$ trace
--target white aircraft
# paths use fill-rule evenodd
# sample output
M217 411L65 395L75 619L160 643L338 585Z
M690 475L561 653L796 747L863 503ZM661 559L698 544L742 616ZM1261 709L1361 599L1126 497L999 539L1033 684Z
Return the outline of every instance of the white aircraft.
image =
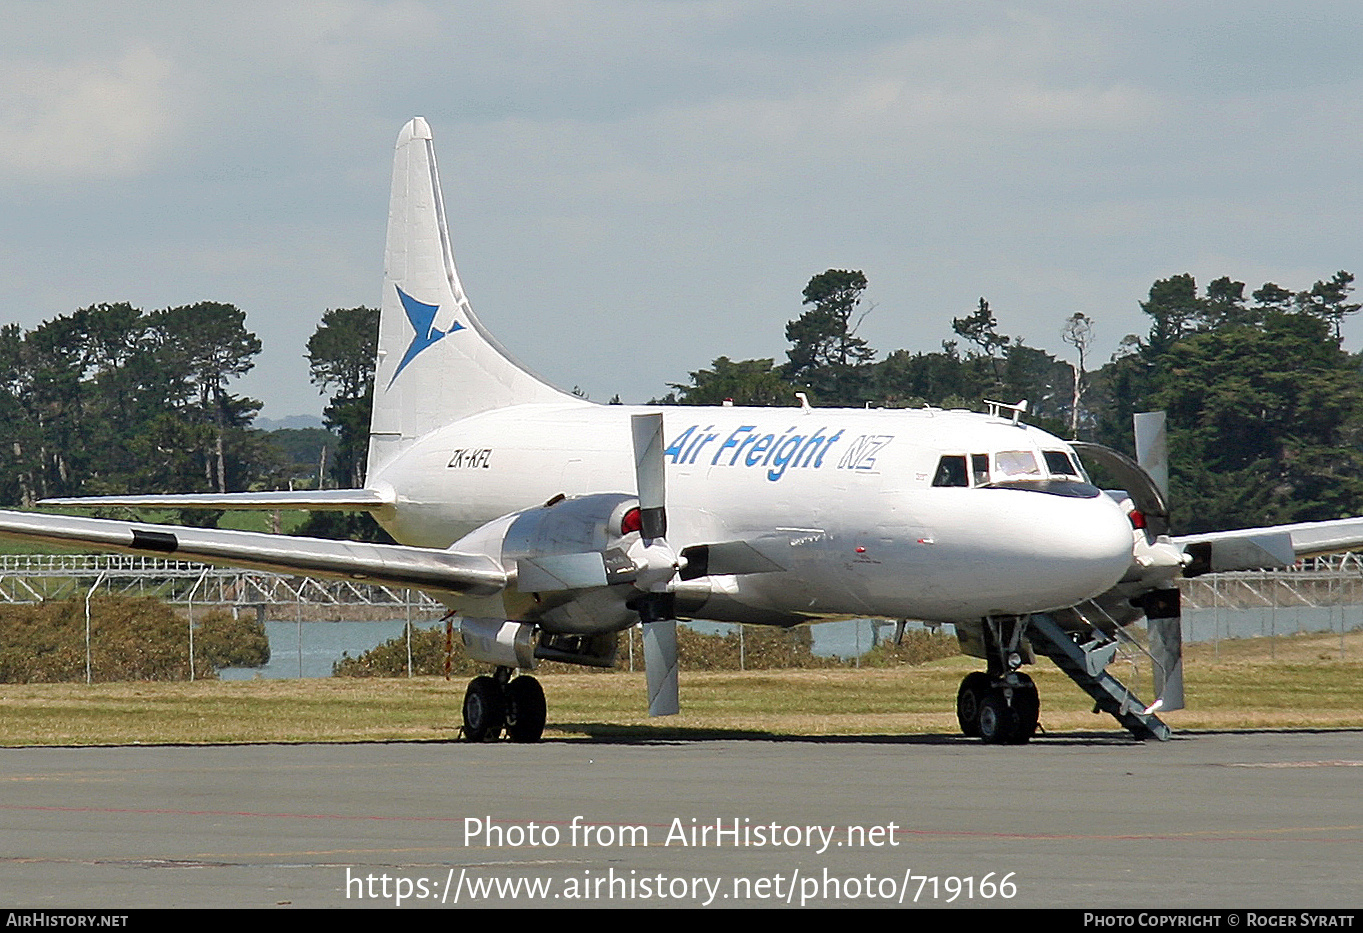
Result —
M1160 485L1139 465L1103 447L1067 443L1021 421L1025 406L992 405L990 414L936 410L616 406L593 404L548 385L512 358L475 317L455 271L429 126L419 117L403 127L396 145L366 485L363 489L50 500L52 505L367 510L403 545L384 545L0 511L0 535L415 587L437 596L458 614L466 650L496 670L471 682L462 708L466 738L537 741L545 724L545 699L533 671L539 658L609 667L620 632L642 622L652 715L677 712L677 617L788 627L832 618L881 617L951 623L967 653L986 659L986 671L966 676L957 697L961 729L990 742L1026 742L1038 727L1038 693L1021 666L1047 654L1138 736L1168 737L1154 711L1182 706L1177 578L1209 570L1285 565L1301 556L1363 544L1363 519L1171 539ZM1105 671L1125 627L1148 615L1159 700L1147 708ZM1129 492L1106 495L1089 483L1076 450L1115 469ZM1163 456L1156 438L1147 457Z

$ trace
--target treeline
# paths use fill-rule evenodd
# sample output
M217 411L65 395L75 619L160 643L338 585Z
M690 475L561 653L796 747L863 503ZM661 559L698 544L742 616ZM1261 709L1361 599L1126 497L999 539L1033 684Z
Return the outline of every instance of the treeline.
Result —
M1361 307L1350 300L1355 277L1342 271L1297 293L1269 282L1246 297L1244 284L1223 276L1201 290L1187 273L1155 282L1141 308L1152 322L1146 335L1128 335L1108 363L1088 369L1094 321L1079 313L1057 323L1075 356L1067 361L1001 332L993 310L983 297L972 312L951 322L958 339L944 342L940 351L912 353L898 349L882 357L857 334L867 280L860 271L830 270L812 278L804 293L805 311L786 326L787 360L719 358L657 402L682 404L795 405L797 390L821 406L938 407L981 410L984 399L1030 403L1027 420L1061 436L1095 441L1132 454L1132 412L1166 409L1171 449L1171 501L1175 531L1185 533L1363 514L1363 359L1341 348L1341 321Z
M0 505L27 506L45 497L128 493L215 492L283 488L295 483L353 485L362 478L362 441L368 430L368 374L372 372L377 312L366 308L329 311L309 346L314 382L336 391L327 411L329 428L345 427L342 440L322 428L263 432L250 427L261 403L233 391L233 382L251 370L262 347L257 336L246 329L244 312L230 304L204 302L146 313L126 303L93 305L47 321L26 333L13 324L0 327ZM213 523L216 513L181 515L189 523ZM357 353L367 355L358 377L347 369ZM358 336L332 324L359 320Z
M247 427L259 409L258 401L231 393L228 384L251 369L261 342L244 328L244 313L232 305L203 302L146 313L126 303L94 305L53 319L24 334L16 324L0 328L0 473L0 496L6 504L26 504L43 497L126 492L132 490L225 491L269 481L275 462Z
M1245 284L1222 276L1201 289L1189 274L1156 281L1140 306L1151 322L1146 334L1128 335L1110 361L1091 367L1094 322L1080 313L1056 322L1072 352L1064 359L1003 332L987 299L951 322L955 338L933 352L879 352L858 335L867 280L860 271L829 270L811 278L803 293L803 311L786 325L787 360L719 358L654 402L684 404L795 405L798 390L818 406L982 408L983 400L1029 401L1028 421L1062 436L1093 440L1130 453L1131 413L1164 408L1169 414L1172 501L1176 531L1190 532L1363 514L1363 359L1341 348L1341 322L1361 307L1351 300L1355 277L1342 271L1299 292L1269 282L1247 296ZM378 319L372 308L329 309L307 347L312 379L329 396L323 417L335 440L292 432L266 433L249 428L260 403L232 392L232 382L250 370L261 345L233 305L205 302L147 313L125 304L90 306L23 332L17 325L0 326L0 505L24 505L51 496L271 489L302 482L350 487L363 483ZM367 517L317 512L299 531L315 535L378 537L381 533ZM208 514L181 516L181 521L214 522Z

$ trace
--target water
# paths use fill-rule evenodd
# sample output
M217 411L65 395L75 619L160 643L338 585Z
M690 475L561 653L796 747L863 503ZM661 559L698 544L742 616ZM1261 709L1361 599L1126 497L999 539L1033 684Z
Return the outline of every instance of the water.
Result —
M1303 632L1334 632L1347 631L1363 626L1363 605L1313 607L1304 606L1284 607L1223 608L1185 609L1183 613L1184 642L1208 642L1220 639L1294 635Z
M271 661L261 668L229 668L218 672L222 680L315 678L332 676L332 667L347 652L352 658L403 633L403 619L373 622L305 622L301 624L302 641L300 662L299 623L268 620L265 625L271 648ZM816 655L852 657L870 650L874 643L873 626L879 625L881 639L893 638L894 624L863 619L819 624L813 627L813 650ZM703 633L726 634L738 628L730 624L698 621L686 624ZM418 622L417 628L440 626L438 622ZM921 627L918 623L910 623L910 628Z
M266 621L265 626L271 652L271 662L260 668L229 668L218 672L222 680L277 679L331 677L333 665L346 653L353 657L402 634L405 622L401 620L384 621L342 621L304 622ZM417 627L432 627L431 623L416 621ZM301 653L299 638L301 626Z
M259 669L225 669L219 673L223 680L311 678L331 676L333 664L346 653L353 657L402 634L404 622L400 620L373 622L302 622L301 665L298 623L268 620L265 624L271 647L271 662ZM1209 642L1217 639L1291 635L1300 632L1341 631L1363 626L1363 606L1229 609L1225 608L1186 609L1183 616L1184 642ZM872 649L878 626L880 640L893 638L894 623L864 619L813 625L813 650L816 655L854 657ZM688 625L704 633L726 634L736 628L729 624L696 621ZM417 621L417 627L436 627L441 623ZM922 628L921 623L911 622L908 629Z

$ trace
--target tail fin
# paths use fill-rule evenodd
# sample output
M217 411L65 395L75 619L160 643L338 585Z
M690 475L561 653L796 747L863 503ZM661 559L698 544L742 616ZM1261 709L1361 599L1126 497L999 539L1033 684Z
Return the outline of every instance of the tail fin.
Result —
M404 126L397 139L390 204L368 464L371 475L417 438L434 429L479 412L517 404L574 400L515 361L473 314L454 266L429 125L419 116Z

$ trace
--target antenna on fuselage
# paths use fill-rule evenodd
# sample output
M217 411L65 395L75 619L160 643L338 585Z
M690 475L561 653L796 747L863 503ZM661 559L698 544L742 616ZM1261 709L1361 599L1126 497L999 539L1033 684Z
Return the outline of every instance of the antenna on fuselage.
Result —
M1024 399L1014 405L988 399L984 401L987 408L987 414L992 417L1002 418L1004 411L1012 412L1011 419L1014 426L1019 425L1021 416L1028 411L1028 401Z

